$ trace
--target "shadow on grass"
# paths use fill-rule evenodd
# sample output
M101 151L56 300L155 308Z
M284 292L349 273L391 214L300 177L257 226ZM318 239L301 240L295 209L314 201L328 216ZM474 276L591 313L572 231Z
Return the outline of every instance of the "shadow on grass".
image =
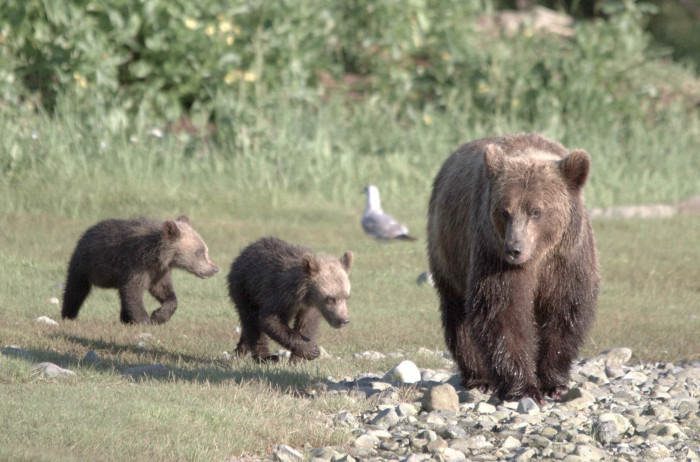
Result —
M224 384L229 383L258 382L291 394L302 394L313 382L323 379L317 372L312 372L302 364L292 365L284 361L278 364L258 364L249 358L234 358L228 361L169 352L148 346L140 347L132 345L57 333L54 337L97 351L106 351L113 355L132 354L140 358L135 361L107 359L88 361L73 354L41 349L26 349L30 360L38 362L52 362L62 367L116 373L138 382L153 380L165 382L180 381L195 383ZM191 363L193 367L184 367L172 364L184 363Z

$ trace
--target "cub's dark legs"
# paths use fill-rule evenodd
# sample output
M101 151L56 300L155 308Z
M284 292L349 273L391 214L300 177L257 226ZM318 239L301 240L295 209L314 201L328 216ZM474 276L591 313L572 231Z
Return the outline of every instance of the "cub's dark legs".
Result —
M177 307L177 300L170 272L168 272L161 280L155 283L150 287L149 291L153 297L161 303L161 307L156 310L152 313L150 318L152 323L159 324L166 322L171 318Z
M316 309L312 309L301 310L298 314L295 321L294 330L298 332L303 337L307 339L311 342L315 342L317 334L322 318L321 313ZM304 359L303 357L292 351L291 361L294 362Z
M143 298L144 289L140 281L131 281L119 289L119 293L121 300L121 307L120 320L124 323L142 323L146 324L150 323L150 318L144 307Z
M270 361L277 361L277 356L271 355L269 351L267 336L263 333L258 315L259 309L251 300L242 286L229 278L229 293L238 312L241 325L241 332L239 341L236 348L236 355L243 356L250 352L255 360L259 362Z
M67 319L75 319L84 301L89 294L91 289L91 284L85 275L71 268L69 268L64 294L62 309L62 318Z

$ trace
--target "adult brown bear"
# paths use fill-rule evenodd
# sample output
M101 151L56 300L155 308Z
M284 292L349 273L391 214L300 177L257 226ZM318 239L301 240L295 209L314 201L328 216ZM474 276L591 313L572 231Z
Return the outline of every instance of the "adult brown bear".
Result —
M582 191L590 170L590 155L582 150L569 151L560 144L537 134L518 134L477 140L462 146L445 161L434 182L428 216L428 248L430 268L438 291L446 343L459 367L464 387L494 388L501 400L515 400L530 396L541 403L545 394L556 398L567 388L570 367L594 318L599 286L598 262L593 233L585 208Z

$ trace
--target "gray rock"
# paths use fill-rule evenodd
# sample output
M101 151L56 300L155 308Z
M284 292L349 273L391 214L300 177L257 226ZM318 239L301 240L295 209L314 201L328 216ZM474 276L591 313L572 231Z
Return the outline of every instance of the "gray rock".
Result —
M411 361L405 360L400 363L385 374L383 378L384 381L398 382L403 383L416 383L421 381L421 373L415 364Z
M522 444L521 444L520 440L517 439L512 436L508 436L501 444L501 448L511 450L520 448Z
M656 425L650 429L646 432L646 436L654 435L659 436L670 436L670 437L678 435L682 433L680 429L677 424L671 423L665 423Z
M492 414L496 411L496 407L488 403L484 402L479 402L475 408L475 412L479 414Z
M95 351L91 350L89 351L88 351L83 359L84 362L88 362L88 363L92 362L96 362L100 360L99 356Z
M618 435L623 435L627 433L631 426L630 422L627 418L620 414L614 413L604 413L599 415L598 422L612 422L615 424L615 428Z
M303 455L299 452L289 446L285 445L276 445L273 452L275 459L281 462L296 462L303 461L304 459Z
M429 271L424 271L426 272L421 273L416 280L416 284L421 285L426 284L430 286L434 286L434 281L432 275Z
M443 384L431 387L424 394L422 398L422 408L429 412L441 409L459 410L459 398L454 388L449 383L443 383Z
M527 461L532 459L536 454L537 453L535 449L530 448L526 448L519 451L512 460L519 461Z
M370 422L371 424L379 426L383 428L387 428L398 423L400 419L393 408L389 408L379 412Z
M418 414L418 409L414 405L407 403L399 403L396 407L396 412L399 417L407 417L414 416Z
M616 423L613 421L599 421L593 425L592 429L595 440L599 441L602 445L607 445L620 440L618 432Z
M632 357L632 353L631 349L627 348L614 348L607 351L602 354L606 367L615 368L619 368L626 364Z
M523 414L534 415L539 413L540 409L536 402L531 398L524 398L519 401L516 409L518 413Z
M658 443L650 444L650 447L643 449L640 454L641 458L652 459L659 459L666 458L670 456L670 452L667 447L662 444Z
M62 378L73 377L76 375L73 371L66 369L62 368L55 364L50 362L43 362L33 366L31 370L32 375L42 375L48 378Z
M369 434L366 433L361 435L353 441L353 446L359 448L373 448L378 441L376 438Z
M583 444L577 446L573 454L582 458L582 460L595 461L603 460L607 457L606 452L594 446Z

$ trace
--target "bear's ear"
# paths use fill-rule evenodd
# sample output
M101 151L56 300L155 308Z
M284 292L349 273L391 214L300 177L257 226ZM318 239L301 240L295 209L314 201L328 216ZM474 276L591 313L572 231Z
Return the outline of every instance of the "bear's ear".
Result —
M320 270L320 266L317 260L313 254L307 253L302 256L302 267L305 274L310 277L313 277L318 274Z
M164 237L168 239L175 239L177 238L182 234L176 222L168 220L164 222L162 232Z
M186 215L182 215L178 217L176 221L189 225L191 225L191 223L189 219Z
M487 173L490 178L497 176L502 171L504 160L504 154L502 150L498 145L493 144L489 144L485 146L483 153L484 164L486 167Z
M573 151L565 158L559 161L559 166L563 176L570 188L574 190L582 189L587 179L590 169L590 155L584 150L578 149Z
M347 274L351 273L350 272L351 267L353 263L354 257L353 253L351 251L347 251L339 260L340 262Z

